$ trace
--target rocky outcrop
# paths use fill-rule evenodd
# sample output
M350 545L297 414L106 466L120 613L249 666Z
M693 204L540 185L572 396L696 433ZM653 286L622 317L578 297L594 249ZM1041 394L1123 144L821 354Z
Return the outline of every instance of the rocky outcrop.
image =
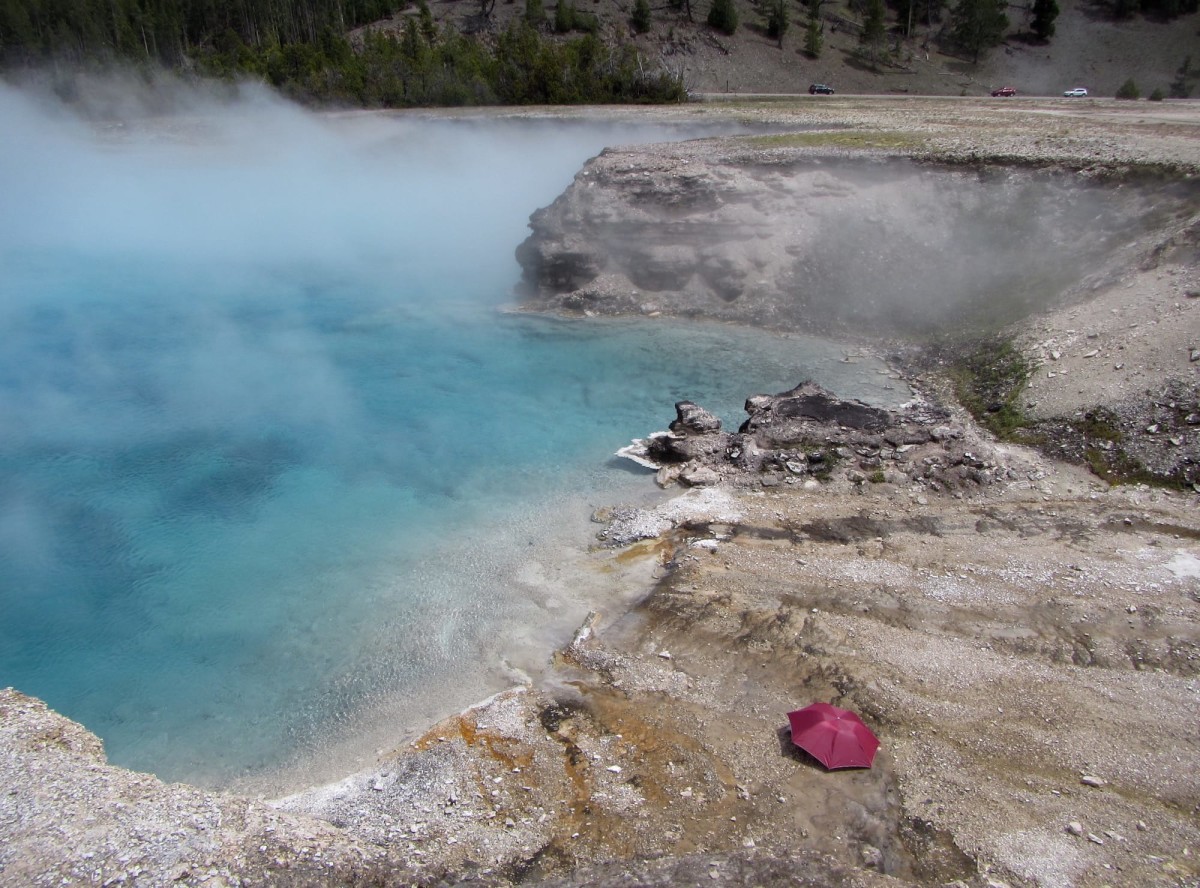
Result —
M530 307L588 314L663 314L829 332L924 333L979 322L1007 322L1040 308L1133 236L1172 200L1150 189L1125 189L1081 182L1064 173L927 164L897 157L861 155L854 159L802 151L784 135L768 145L714 140L607 150L589 162L555 203L532 214L529 238L516 249L523 272L523 296Z
M108 765L100 740L84 728L49 709L43 702L10 689L0 690L0 820L0 885L246 885L253 884L312 885L377 885L400 881L412 873L383 848L356 840L322 821L281 812L259 801L208 792L181 784L166 784L153 777Z
M778 395L755 395L746 401L747 420L733 433L722 430L718 419L688 400L676 404L677 417L666 432L658 432L622 450L620 454L657 469L658 484L702 487L720 483L771 487L786 483L842 481L852 484L876 483L913 484L933 492L981 486L1016 477L1015 468L1003 463L997 450L983 440L972 440L971 433L943 410L920 400L894 411L838 398L813 382L807 382Z

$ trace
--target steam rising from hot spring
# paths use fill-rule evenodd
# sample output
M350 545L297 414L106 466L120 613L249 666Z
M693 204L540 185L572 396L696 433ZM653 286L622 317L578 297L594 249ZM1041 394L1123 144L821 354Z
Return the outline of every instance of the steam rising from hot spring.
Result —
M594 508L653 494L652 484L610 465L612 451L661 424L673 401L691 397L735 421L747 393L814 378L846 396L891 403L908 392L869 363L846 365L836 344L705 324L571 323L501 312L520 273L513 256L532 211L553 201L586 159L607 145L689 136L679 128L397 114L312 115L251 87L228 96L189 92L144 94L117 81L82 88L86 115L37 94L0 86L0 418L0 676L98 733L115 763L212 786L269 773L299 758L336 764L325 752L336 741L373 749L506 685L505 663L538 663L594 603L586 577L561 576L563 551L586 550Z

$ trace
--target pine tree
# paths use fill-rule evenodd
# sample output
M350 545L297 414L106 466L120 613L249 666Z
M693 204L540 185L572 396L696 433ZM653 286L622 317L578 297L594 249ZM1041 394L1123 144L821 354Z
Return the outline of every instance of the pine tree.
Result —
M1135 100L1140 97L1140 91L1133 79L1129 77L1121 86L1117 91L1115 95L1116 99Z
M691 0L668 0L670 7L675 10L682 10L688 22L694 22Z
M418 7L419 19L421 32L428 43L432 44L436 41L437 35L437 29L430 9L426 0L420 0Z
M971 55L973 63L977 63L982 53L1001 42L1009 26L1009 21L1004 11L1006 4L1003 0L960 0L951 12L950 29L950 40Z
M736 32L738 25L738 16L732 0L713 0L707 18L707 22L711 27L728 35L732 35Z
M820 58L823 41L823 27L820 16L821 0L810 0L806 29L804 50L807 55L814 59Z
M879 54L879 50L884 40L886 32L884 22L885 9L883 0L868 0L866 10L863 27L860 37L860 43L866 47L872 64L876 62Z
M1191 68L1191 58L1189 54L1184 60L1177 72L1175 78L1169 85L1169 97L1174 98L1189 98L1191 91L1191 81L1196 78L1196 74Z
M564 0L559 0L556 5L554 26L557 33L563 34L569 32L574 27L575 11L574 6Z
M649 32L651 25L651 11L648 0L636 0L634 7L631 21L634 29L639 34Z
M1047 41L1053 37L1056 29L1056 20L1060 12L1060 8L1056 0L1035 0L1033 7L1033 17L1031 27L1034 34L1042 41Z
M771 0L769 10L767 25L768 36L777 40L779 48L783 49L783 38L790 25L784 0Z

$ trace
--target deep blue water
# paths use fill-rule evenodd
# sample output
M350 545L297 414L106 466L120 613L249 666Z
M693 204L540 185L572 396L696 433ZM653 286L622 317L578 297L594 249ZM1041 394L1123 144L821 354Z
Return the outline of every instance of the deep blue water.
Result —
M315 118L268 100L148 125L94 130L0 91L0 338L0 682L37 696L102 736L113 762L173 778L216 785L277 767L350 729L362 711L420 697L419 715L464 705L455 695L485 690L508 631L543 616L510 579L523 550L567 533L562 516L652 489L651 480L610 459L629 439L666 426L675 400L690 397L738 423L744 396L815 378L845 394L882 402L898 397L869 364L845 364L836 345L715 325L667 322L565 321L503 312L520 272L512 256L532 211L554 199L585 159L606 144L686 135L660 129L394 117Z

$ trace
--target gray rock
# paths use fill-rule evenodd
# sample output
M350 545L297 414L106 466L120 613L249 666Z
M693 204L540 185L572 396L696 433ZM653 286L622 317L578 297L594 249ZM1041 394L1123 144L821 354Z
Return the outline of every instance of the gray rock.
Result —
M670 426L670 431L697 434L702 434L719 431L721 427L721 420L710 412L690 401L680 401L675 404L677 418Z
M882 472L885 458L912 461L911 476L922 480L929 490L953 492L967 486L987 486L1012 475L1008 468L998 464L993 450L984 442L967 443L964 428L949 421L947 412L922 404L891 411L852 400L841 399L810 381L777 395L755 395L745 401L748 417L735 435L721 431L720 419L692 401L678 401L669 432L656 432L639 442L645 447L638 461L660 467L657 482L664 487L677 482L692 486L706 486L726 481L736 484L775 487L802 476L830 477L861 485L869 479L903 483L903 474Z
M680 475L680 480L689 486L694 487L712 486L720 482L721 477L717 472L710 468L704 467L697 468L683 471Z

